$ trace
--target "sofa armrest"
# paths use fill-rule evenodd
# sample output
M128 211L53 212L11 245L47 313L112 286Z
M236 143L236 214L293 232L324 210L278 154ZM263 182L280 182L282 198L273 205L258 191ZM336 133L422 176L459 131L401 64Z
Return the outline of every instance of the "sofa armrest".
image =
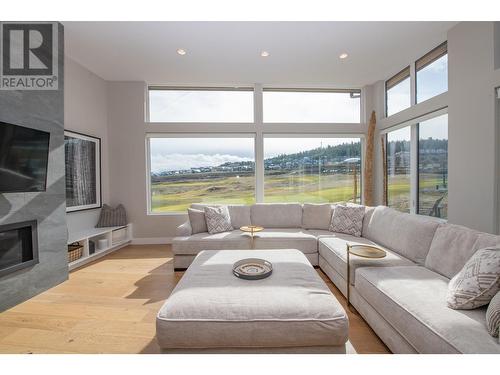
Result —
M176 228L176 236L190 236L192 233L192 229L189 220L187 221Z

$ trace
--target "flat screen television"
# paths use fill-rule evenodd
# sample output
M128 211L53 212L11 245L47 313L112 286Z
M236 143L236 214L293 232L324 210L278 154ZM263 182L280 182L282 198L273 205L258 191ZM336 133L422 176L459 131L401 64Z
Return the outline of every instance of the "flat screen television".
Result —
M0 122L0 193L21 192L40 192L46 190L46 184L50 133L3 122Z

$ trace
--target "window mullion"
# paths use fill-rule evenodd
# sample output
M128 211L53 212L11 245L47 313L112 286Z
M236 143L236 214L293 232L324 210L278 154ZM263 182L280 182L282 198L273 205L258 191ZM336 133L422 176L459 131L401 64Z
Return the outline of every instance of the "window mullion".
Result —
M411 63L410 68L410 101L412 107L416 104L416 72L415 63Z
M411 127L410 153L410 192L411 200L410 213L418 213L417 203L418 199L418 124L413 124Z
M257 203L262 203L264 200L264 148L263 141L264 143L263 134L263 103L262 84L256 84L254 88L254 123L256 135L255 138L255 197Z

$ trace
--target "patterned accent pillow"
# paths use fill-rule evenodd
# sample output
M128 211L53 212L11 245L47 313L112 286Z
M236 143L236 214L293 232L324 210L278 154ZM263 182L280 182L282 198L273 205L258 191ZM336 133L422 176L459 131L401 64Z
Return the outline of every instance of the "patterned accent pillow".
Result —
M127 225L127 217L126 212L124 207L121 203L115 208L112 207L104 203L101 210L99 219L96 228L110 227L117 226L123 226Z
M361 237L363 220L365 212L365 206L354 206L336 205L334 208L330 226L329 231L348 234L358 237Z
M204 209L206 222L209 234L212 234L229 231L233 230L231 223L230 215L227 206L219 206L217 207L205 207Z
M199 210L190 208L188 208L188 214L191 227L192 234L208 232L205 216L205 212L203 210Z
M486 314L486 323L488 331L493 337L499 337L500 321L500 291L493 298L490 303L487 309Z
M452 278L448 286L447 303L448 307L455 309L474 309L488 304L500 289L500 248L485 248L477 251L467 262L459 273Z

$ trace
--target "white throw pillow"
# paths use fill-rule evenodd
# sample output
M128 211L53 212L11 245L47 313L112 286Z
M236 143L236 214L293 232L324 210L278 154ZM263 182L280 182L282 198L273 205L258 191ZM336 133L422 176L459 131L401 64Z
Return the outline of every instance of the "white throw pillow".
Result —
M487 309L486 316L486 323L488 331L493 337L499 337L500 321L500 291L495 296L491 301Z
M500 289L500 248L486 248L478 250L467 262L459 273L452 278L448 286L447 303L448 307L455 309L474 309L488 304Z
M357 237L361 237L364 214L365 214L365 206L354 206L336 205L334 208L331 222L329 230L333 232L343 233L352 235Z
M192 234L207 232L208 232L205 216L205 212L202 210L195 209L191 208L188 208L188 214L191 227L192 230Z
M302 227L306 229L313 229L328 230L331 222L332 214L332 204L310 204L306 203L303 204Z
M227 206L219 206L217 207L205 207L204 209L206 222L209 234L213 234L234 230L231 224L231 218Z

